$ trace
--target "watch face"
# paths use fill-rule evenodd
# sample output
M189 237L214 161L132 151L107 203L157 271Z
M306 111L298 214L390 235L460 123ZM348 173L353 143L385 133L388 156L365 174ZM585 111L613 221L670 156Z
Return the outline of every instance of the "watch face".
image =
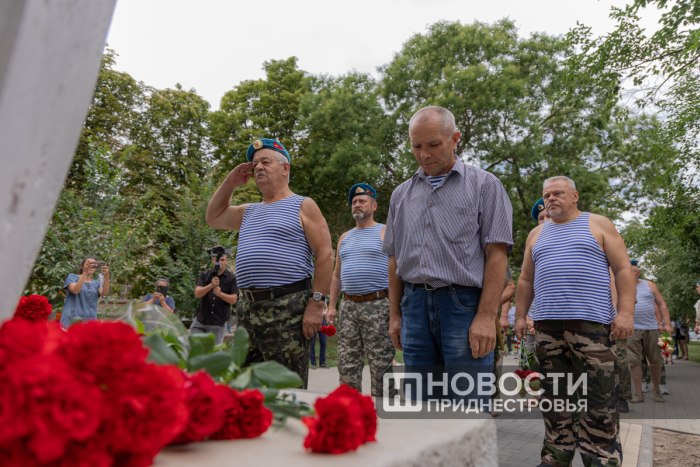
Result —
M322 293L317 291L318 292L314 292L312 296L312 299L316 301L319 301L323 299L323 295Z

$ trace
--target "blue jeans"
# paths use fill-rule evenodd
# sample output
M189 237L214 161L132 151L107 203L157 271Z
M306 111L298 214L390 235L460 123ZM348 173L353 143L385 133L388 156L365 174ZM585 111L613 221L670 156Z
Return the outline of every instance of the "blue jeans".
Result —
M316 337L318 336L319 343L320 347L319 356L319 365L325 365L326 347L326 343L327 337L325 334L318 332L311 338L310 345L310 361L311 365L316 365L315 351L316 345ZM328 325L324 317L322 325Z
M401 340L406 371L420 373L423 377L423 388L427 388L428 376L434 381L443 380L459 373L466 373L473 378L474 388L466 395L460 393L466 391L469 384L467 378L461 377L455 379L458 392L449 384L431 395L424 390L417 398L422 400L448 397L452 399L477 399L486 400L490 398L490 394L477 394L479 375L485 376L493 374L494 353L490 351L486 357L473 358L469 343L469 328L476 314L482 290L475 288L462 288L446 287L431 291L405 283L401 303L402 319ZM416 393L411 393L411 398L416 399Z

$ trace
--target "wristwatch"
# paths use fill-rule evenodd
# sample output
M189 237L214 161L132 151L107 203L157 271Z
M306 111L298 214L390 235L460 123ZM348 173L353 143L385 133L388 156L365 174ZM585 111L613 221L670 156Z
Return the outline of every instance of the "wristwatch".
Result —
M311 297L314 301L322 301L327 304L329 303L329 298L322 293L318 291L314 291Z

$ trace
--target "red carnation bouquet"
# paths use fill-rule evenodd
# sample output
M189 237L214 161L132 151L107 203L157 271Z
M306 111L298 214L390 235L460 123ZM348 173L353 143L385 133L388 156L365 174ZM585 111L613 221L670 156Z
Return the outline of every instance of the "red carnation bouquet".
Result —
M371 397L363 395L347 385L342 385L326 397L318 398L315 403L316 416L301 419L310 430L304 442L304 447L311 450L312 452L338 454L357 449L361 444L376 441L377 418L376 411Z
M47 298L41 295L35 294L21 297L14 314L14 317L24 319L30 321L46 321L51 313L52 312L52 308Z
M329 337L331 337L335 335L337 331L335 326L333 325L323 325L325 326L321 326L320 332L325 335Z
M209 438L220 439L253 438L265 432L271 424L272 414L263 404L263 397L259 390L237 391L223 384L215 383L211 376L202 372L189 375L174 365L157 365L146 361L149 352L134 329L126 323L93 321L75 324L65 331L55 322L14 319L4 323L0 329L0 397L0 465L35 465L148 466L162 448L171 443L185 443Z

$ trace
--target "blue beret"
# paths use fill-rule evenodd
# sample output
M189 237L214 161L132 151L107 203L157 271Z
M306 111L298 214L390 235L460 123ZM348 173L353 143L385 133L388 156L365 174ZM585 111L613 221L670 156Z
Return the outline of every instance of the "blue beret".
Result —
M368 184L364 183L355 183L350 189L348 193L348 204L351 205L353 197L357 195L366 195L370 196L376 200L376 195L377 197L376 191L373 187Z
M531 216L537 223L539 214L545 208L543 199L541 197L532 207L531 212Z
M257 151L265 148L273 150L285 156L291 164L291 159L289 154L285 147L281 144L278 140L270 138L262 138L253 142L248 148L246 155L248 162L252 161L255 153Z
M638 266L638 260L636 259L630 259L630 262L632 266Z

